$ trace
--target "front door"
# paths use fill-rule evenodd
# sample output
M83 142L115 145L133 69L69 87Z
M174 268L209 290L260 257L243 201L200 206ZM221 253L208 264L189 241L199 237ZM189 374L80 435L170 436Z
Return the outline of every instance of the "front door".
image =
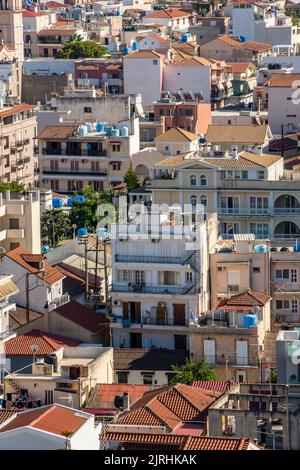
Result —
M173 304L173 311L174 321L174 325L178 325L183 326L186 324L185 315L185 304Z

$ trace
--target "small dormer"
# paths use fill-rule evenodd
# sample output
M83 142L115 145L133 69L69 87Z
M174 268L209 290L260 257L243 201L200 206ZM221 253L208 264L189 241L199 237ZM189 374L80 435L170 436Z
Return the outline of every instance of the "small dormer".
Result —
M45 262L46 256L43 254L22 254L21 256L24 261L33 268L38 270L39 271L44 271L45 269Z

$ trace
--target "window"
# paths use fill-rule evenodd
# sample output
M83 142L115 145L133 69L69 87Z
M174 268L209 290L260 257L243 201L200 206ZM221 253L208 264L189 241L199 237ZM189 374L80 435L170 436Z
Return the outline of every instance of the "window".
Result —
M193 278L193 273L191 272L186 272L185 275L186 283L192 282Z
M90 107L84 107L84 113L92 113L92 108Z
M153 60L153 65L158 65L158 60L154 59L156 60Z
M268 224L260 223L250 223L250 233L252 233L256 235L256 237L261 239L268 238Z
M221 213L236 214L234 213L238 214L239 212L239 198L236 196L221 196L220 200L221 206Z
M226 170L221 170L220 173L220 178L222 179L226 179Z
M123 282L129 282L131 279L131 272L128 270L118 270L117 274L118 278L118 281Z
M118 163L114 163L112 166L112 170L115 171L120 171L121 169L121 164L119 161Z
M113 152L120 152L120 148L121 148L120 144L113 144L112 147Z
M127 384L128 382L128 374L130 373L126 372L118 372L116 373L117 377L117 382L121 384Z
M197 179L195 175L191 175L189 179L190 181L190 185L192 186L196 186L197 182Z
M166 285L174 285L178 282L176 282L178 275L175 271L160 271L158 274L159 284Z
M165 146L165 151L169 151L169 146Z
M207 179L206 175L201 175L200 178L200 186L206 186L207 184Z
M248 365L248 342L244 340L240 340L242 341L236 341L236 359L237 365Z
M191 195L193 196L190 196L190 202L193 207L195 207L197 204L197 197L195 195Z
M206 195L202 195L200 198L200 204L204 205L202 206L207 206L207 197Z
M280 310L285 309L289 309L290 305L289 304L289 300L276 300L276 309Z
M297 283L297 269L291 269L291 282L293 283Z
M248 179L248 171L244 170L242 170L241 173L241 178L244 179Z
M9 228L12 229L19 229L19 219L15 218L10 218L9 221Z
M264 170L258 170L257 173L257 179L262 180L264 179L265 174Z
M253 267L253 271L252 269L253 273L260 273L260 267Z
M224 236L231 236L231 235L240 233L240 228L239 223L229 222L222 222L221 225L221 234Z
M268 210L269 202L267 197L256 197L252 196L249 198L250 204L250 213L253 214L268 214Z
M294 314L298 313L298 301L296 300L291 300L291 313Z
M240 272L238 271L228 271L227 276L227 286L231 293L237 293L239 292L240 278Z
M140 285L144 283L145 280L144 271L142 271L136 270L135 273L135 284L136 284Z
M13 250L19 247L20 245L20 243L16 242L11 242L10 245L10 250Z
M275 277L276 275L276 279L289 279L289 270L287 269L279 269L281 270L276 270Z
M210 364L215 364L216 360L215 347L215 340L204 340L203 344L204 346L204 357L206 358L206 362Z
M149 373L145 373L144 375L143 373L143 384L146 385L152 385L153 383L153 374Z

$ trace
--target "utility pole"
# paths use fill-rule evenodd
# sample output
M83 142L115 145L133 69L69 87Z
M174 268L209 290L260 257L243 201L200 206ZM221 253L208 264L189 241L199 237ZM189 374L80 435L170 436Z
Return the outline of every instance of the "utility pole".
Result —
M29 272L26 272L25 281L26 279L26 323L29 323L30 319L30 312L29 295Z
M105 296L105 315L107 318L109 313L108 306L108 280L107 261L107 254L106 249L108 241L106 238L103 242L104 252L103 251L104 257L104 278Z
M87 238L84 243L85 253L85 299L86 303L88 300L89 284L89 280L88 263L88 255Z
M96 295L98 292L98 266L99 248L99 237L97 232L96 237L96 249L95 266L95 287Z
M289 385L285 385L286 404L286 416L287 426L286 430L287 438L287 450L291 449L290 448L290 433L289 416Z

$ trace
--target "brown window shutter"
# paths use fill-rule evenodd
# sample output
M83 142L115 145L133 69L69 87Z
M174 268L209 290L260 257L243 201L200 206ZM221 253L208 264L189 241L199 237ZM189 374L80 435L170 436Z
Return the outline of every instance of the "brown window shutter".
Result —
M129 318L129 303L127 302L123 302L123 318L124 320L128 320Z

